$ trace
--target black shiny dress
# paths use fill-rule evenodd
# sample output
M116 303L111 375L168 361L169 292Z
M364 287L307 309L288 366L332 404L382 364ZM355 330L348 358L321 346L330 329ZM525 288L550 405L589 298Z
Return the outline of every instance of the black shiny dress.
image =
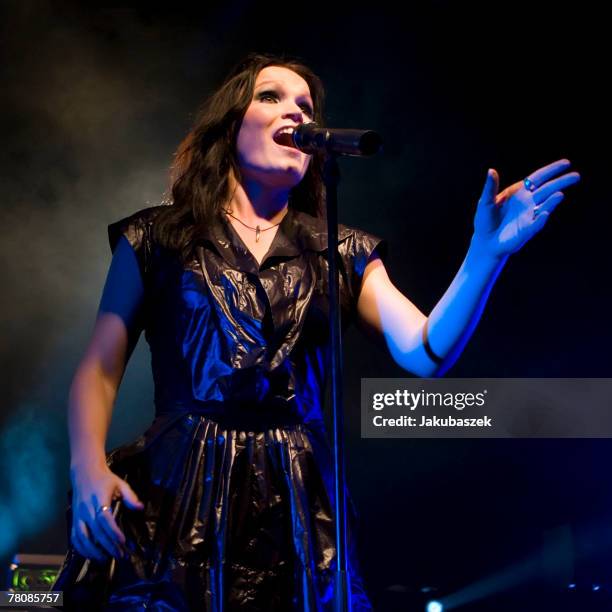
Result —
M135 252L145 291L140 323L150 348L155 391L155 420L141 437L108 453L107 465L128 482L145 505L143 512L119 507L115 517L131 551L128 558L101 563L85 559L70 547L53 589L64 591L65 610L168 610L220 612L324 612L332 609L336 557L332 457L323 422L322 403L328 366L328 288L325 221L290 209L282 221L264 261L259 266L233 228L221 217L212 222L188 266L152 241L152 222L163 206L149 207L108 227L112 251L124 235ZM375 248L383 249L380 239L364 231L339 226L340 293L343 329L354 319L360 283L368 259ZM350 590L353 611L372 610L359 573L351 528L356 517L348 497Z

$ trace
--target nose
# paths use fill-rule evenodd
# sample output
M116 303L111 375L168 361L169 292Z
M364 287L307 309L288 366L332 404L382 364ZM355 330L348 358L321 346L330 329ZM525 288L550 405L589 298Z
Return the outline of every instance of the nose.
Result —
M305 119L304 120L305 113L299 106L295 106L293 109L286 112L283 115L284 118L289 118L294 121L298 123L304 123Z

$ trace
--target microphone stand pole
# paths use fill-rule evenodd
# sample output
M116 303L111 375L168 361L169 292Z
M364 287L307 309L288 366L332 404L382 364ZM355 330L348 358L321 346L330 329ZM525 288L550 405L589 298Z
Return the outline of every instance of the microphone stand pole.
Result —
M326 202L328 235L329 307L330 334L331 346L331 391L333 422L334 454L335 516L337 562L333 612L349 612L350 576L348 572L346 541L347 526L346 521L344 442L344 421L342 391L342 358L341 335L341 316L339 300L338 237L337 188L340 178L337 154L328 149L324 163L324 179L326 190Z

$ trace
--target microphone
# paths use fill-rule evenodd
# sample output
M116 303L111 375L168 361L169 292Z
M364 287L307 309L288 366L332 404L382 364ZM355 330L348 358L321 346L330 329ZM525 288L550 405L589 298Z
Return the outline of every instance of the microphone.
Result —
M382 139L378 133L370 130L328 128L321 127L313 122L300 124L296 127L292 135L293 145L298 149L307 154L312 154L322 150L348 156L370 156L378 152L382 145Z

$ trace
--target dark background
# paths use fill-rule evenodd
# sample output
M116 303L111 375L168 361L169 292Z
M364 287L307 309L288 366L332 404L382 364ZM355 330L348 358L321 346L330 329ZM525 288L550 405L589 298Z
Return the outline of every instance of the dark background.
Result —
M511 258L493 290L482 320L460 360L447 377L610 377L609 170L609 36L606 19L589 3L528 2L462 3L441 0L403 5L224 2L188 9L133 2L79 4L44 0L3 2L0 6L2 146L0 150L3 287L0 354L4 403L1 419L0 557L8 560L16 551L64 553L66 544L64 519L69 461L65 414L69 383L91 332L110 254L106 240L106 224L159 201L168 184L166 171L200 101L218 85L229 68L248 51L287 52L300 57L322 77L328 91L328 125L377 129L385 140L385 152L377 158L341 160L340 220L387 238L390 247L387 265L392 281L422 310L429 313L457 272L469 243L474 210L489 166L498 169L503 187L556 158L568 157L583 177L534 240ZM360 514L360 551L369 590L380 610L409 609L423 586L437 587L440 596L476 582L475 596L528 589L530 577L562 590L568 579L583 585L612 583L609 523L612 519L612 440L361 440L359 428L359 377L406 376L387 355L354 330L345 339L347 462L350 488ZM152 389L146 344L142 338L122 384L109 437L109 448L135 438L152 420ZM550 541L562 568L547 557Z

